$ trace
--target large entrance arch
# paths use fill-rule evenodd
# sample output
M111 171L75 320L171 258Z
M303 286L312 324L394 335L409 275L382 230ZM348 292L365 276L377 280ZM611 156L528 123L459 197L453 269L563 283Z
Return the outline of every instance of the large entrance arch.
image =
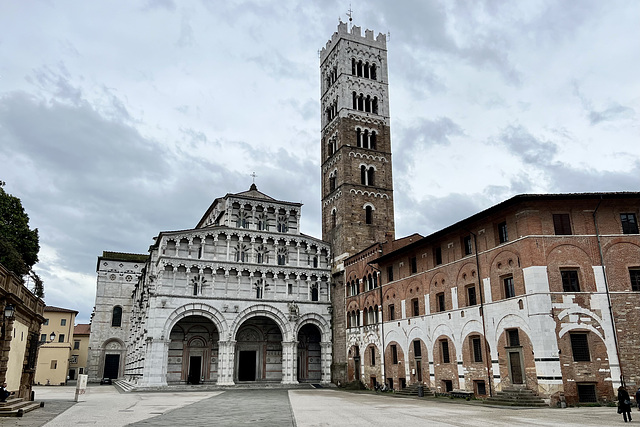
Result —
M282 332L274 320L264 316L256 316L248 319L239 326L236 336L234 381L242 382L281 381L283 377L282 372L282 343L283 339Z
M306 324L300 328L298 335L297 360L297 380L300 382L319 382L322 378L321 353L321 332L315 324Z
M192 315L179 320L171 330L167 366L167 384L198 384L216 382L218 374L218 350L219 332L211 320L199 315Z

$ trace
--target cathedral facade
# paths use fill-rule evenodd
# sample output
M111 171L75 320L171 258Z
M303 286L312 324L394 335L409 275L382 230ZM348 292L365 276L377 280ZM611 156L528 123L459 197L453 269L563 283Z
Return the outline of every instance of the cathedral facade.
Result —
M146 261L133 254L105 253L98 263L98 291L93 321L90 356L90 380L96 381L104 376L126 379L138 388L151 388L177 384L206 384L229 385L237 383L273 382L287 384L302 382L329 383L332 346L330 298L329 245L299 232L301 204L276 200L260 192L253 184L248 191L224 196L215 200L194 229L162 232L155 238Z

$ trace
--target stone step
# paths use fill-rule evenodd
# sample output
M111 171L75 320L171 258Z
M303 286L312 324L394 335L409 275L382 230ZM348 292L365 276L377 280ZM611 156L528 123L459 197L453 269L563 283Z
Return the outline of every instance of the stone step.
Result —
M540 407L549 406L539 396L530 389L522 388L507 388L497 392L494 396L485 399L484 403L506 406L517 406Z
M116 387L120 389L121 392L129 392L133 390L135 390L135 385L125 380L114 380L113 383Z
M395 392L396 395L403 396L418 396L418 392L419 384L416 383L404 388L404 389ZM424 396L433 396L434 394L430 389L430 388L426 386L422 386L424 387Z
M40 403L38 402L27 401L20 398L11 397L5 402L0 402L0 417L16 417L20 416L25 413L29 412L36 409L40 407Z

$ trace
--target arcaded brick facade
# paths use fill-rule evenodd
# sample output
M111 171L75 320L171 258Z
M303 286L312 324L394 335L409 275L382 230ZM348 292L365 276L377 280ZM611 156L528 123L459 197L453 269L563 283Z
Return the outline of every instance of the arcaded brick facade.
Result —
M533 390L554 404L564 395L568 404L593 401L611 401L622 379L631 389L640 383L640 288L638 281L640 266L640 236L637 229L637 220L640 213L640 193L599 193L587 194L517 196L436 233L397 244L391 242L370 247L345 260L345 302L346 346L364 348L374 345L384 349L384 357L375 375L369 370L354 373L349 379L384 378L398 388L400 378L406 378L407 384L418 382L413 341L421 341L421 367L428 366L428 372L422 375L423 382L437 391L445 391L447 387L472 391L477 394L484 387L487 395L504 388L523 387ZM390 362L392 344L398 356L404 359L396 364ZM373 289L368 282L368 274L377 275ZM447 345L448 358L444 356L443 341ZM379 315L371 317L372 307Z

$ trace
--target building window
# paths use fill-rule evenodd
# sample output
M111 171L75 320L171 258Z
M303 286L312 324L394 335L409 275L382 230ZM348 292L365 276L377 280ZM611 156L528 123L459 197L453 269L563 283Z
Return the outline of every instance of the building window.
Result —
M394 304L389 304L388 308L389 316L389 320L395 320L395 308Z
M476 290L475 285L471 285L467 287L467 306L470 306L477 305L477 303Z
M420 340L415 340L413 341L414 353L414 357L419 358L417 357L421 357L421 344Z
M487 394L486 390L486 386L485 381L479 380L475 380L477 381L474 381L476 393L478 395L485 395Z
M114 327L119 327L121 326L122 318L122 307L118 306L113 307L112 316L112 321L111 326Z
M418 316L420 315L419 308L419 302L418 298L417 298L412 299L413 316Z
M391 345L392 359L392 363L394 364L398 364L398 360L397 347L396 345Z
M311 289L311 300L314 301L319 301L319 291L317 286L316 286Z
M512 347L516 347L520 346L519 336L519 332L518 329L508 329L507 332L508 346Z
M373 347L371 347L370 350L371 366L375 366L376 365L375 354L375 348Z
M47 334L41 334L40 337L40 341L41 343L45 343L47 340Z
M632 268L634 269L629 269L630 276L631 286L632 291L636 291L636 292L640 291L640 269L638 268Z
M61 319L60 324L60 326L66 326L66 323L67 319Z
M624 234L639 234L639 231L637 219L635 213L622 213L620 215L622 226L622 230Z
M45 319L43 325L49 325L49 319Z
M368 224L372 224L372 222L373 208L370 206L366 206L365 209L365 223Z
M471 344L473 352L473 358L474 362L481 362L483 361L482 357L481 338L479 337L472 337L471 340Z
M71 364L77 364L78 362L78 355L72 355L69 360Z
M74 345L73 349L76 350L80 349L80 341L76 340L74 340Z
M417 272L417 259L416 257L412 257L411 259L410 257L410 264L411 274L416 274Z
M387 267L387 280L388 282L392 282L394 280L393 275L393 267L392 265Z
M590 362L590 357L587 333L570 333L570 337L573 356L573 360L576 362Z
M50 369L57 369L57 360L51 360L50 365Z
M472 243L471 236L465 236L463 240L464 253L465 255L469 255L472 254Z
M445 301L445 296L444 292L443 292L436 294L437 302L437 311L442 312L446 310Z
M578 270L561 270L561 275L563 288L563 292L580 292L580 289L578 277Z
M288 295L292 295L293 293L293 284L289 283L287 286L287 291Z
M578 398L579 402L584 403L593 403L597 402L596 389L595 384L582 384L578 383L577 386Z
M571 235L572 233L571 229L570 216L569 214L553 214L554 231L556 235Z
M511 276L503 278L504 298L511 298L516 296L515 291L514 285L513 278L514 277Z
M440 341L441 347L442 363L450 363L450 358L448 340L444 339Z
M279 265L285 265L286 261L286 255L282 254L278 254L277 257L278 266Z
M506 221L504 221L498 224L498 231L499 243L504 243L508 241L508 236L507 225Z
M442 252L441 247L437 247L436 249L435 247L435 255L434 253L435 260L435 264L438 265L442 264Z
M59 337L58 342L62 343L65 342L65 334L60 334Z
M263 297L263 287L261 286L256 285L256 298L258 299L262 299Z

